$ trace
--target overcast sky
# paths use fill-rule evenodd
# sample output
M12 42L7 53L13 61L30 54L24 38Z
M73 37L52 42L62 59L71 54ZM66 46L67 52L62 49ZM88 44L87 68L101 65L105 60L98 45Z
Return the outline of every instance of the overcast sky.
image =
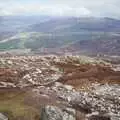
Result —
M93 16L102 17L100 16L113 17L120 18L120 0L0 0L0 15L49 15L66 16Z

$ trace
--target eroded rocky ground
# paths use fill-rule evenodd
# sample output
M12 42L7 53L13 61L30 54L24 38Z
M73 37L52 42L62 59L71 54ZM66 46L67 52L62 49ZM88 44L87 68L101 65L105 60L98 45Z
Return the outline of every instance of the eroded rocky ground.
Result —
M21 101L27 106L26 112L29 109L28 106L33 110L29 112L35 112L37 115L29 117L24 117L24 113L14 117L16 113L14 110L15 105L12 110L14 114L12 119L18 120L40 120L38 119L45 120L120 120L120 71L119 66L104 61L99 59L82 56L53 56L55 55L47 56L39 56L2 56L0 59L0 104L2 105L3 101L10 99L11 101L16 98L19 99L22 99L18 97L20 96L25 98ZM7 110L7 106L5 110L4 107L0 109L0 112L4 114L4 111ZM8 92L12 92L12 95L6 96L10 93ZM11 112L11 108L7 111ZM8 104L8 101L3 104ZM19 102L16 99L15 102ZM15 91L15 95L13 94Z

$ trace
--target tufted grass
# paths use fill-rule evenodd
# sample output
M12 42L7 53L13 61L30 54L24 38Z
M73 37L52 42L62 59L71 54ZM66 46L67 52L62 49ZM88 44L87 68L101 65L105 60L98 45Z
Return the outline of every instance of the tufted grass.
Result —
M31 106L26 105L24 102L25 97L26 95L25 93L13 92L0 92L0 112L3 113L8 116L9 120L22 120L20 119L25 120L39 120L40 111L35 108Z

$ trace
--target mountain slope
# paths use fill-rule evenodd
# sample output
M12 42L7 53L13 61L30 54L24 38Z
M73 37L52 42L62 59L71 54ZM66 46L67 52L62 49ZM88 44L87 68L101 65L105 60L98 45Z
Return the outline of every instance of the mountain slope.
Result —
M107 38L103 38L91 40L81 41L75 43L69 46L68 46L65 48L63 49L74 49L75 51L79 53L79 52L83 53L82 52L85 54L89 54L93 55L100 54L115 55L120 55L120 34L117 36L110 36Z
M37 51L41 52L42 51L47 48L49 53L50 50L53 49L52 52L56 52L56 49L59 53L59 50L64 49L62 50L69 48L75 48L75 51L79 51L77 52L83 51L97 53L105 53L118 54L119 52L119 40L118 42L120 35L119 36L120 26L120 20L109 18L100 18L88 17L84 18L66 17L48 17L43 16L45 17L32 17L6 17L1 19L2 21L0 24L1 25L0 32L0 50L19 49L30 49L36 52ZM105 48L101 47L103 46L107 47ZM116 41L117 39L117 42L113 42Z
M31 26L30 27L28 30L32 31L43 32L72 32L89 31L96 31L111 32L115 32L120 30L120 20L113 19L109 18L95 18L89 17L87 18L64 18L52 19L48 21L43 23L39 23Z

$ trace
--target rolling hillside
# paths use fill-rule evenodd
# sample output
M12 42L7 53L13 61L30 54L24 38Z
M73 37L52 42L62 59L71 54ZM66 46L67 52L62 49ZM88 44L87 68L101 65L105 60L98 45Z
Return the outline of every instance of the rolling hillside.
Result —
M80 31L87 32L85 31L94 32L92 31L97 32L115 32L120 31L120 20L109 18L100 18L88 17L78 18L72 17L74 18L54 18L46 22L42 23L40 23L30 26L28 30L32 31L43 32L63 32L61 33L68 32L82 32Z
M119 35L120 27L120 20L109 18L95 18L91 17L85 18L65 17L53 17L46 16L41 17L5 17L1 18L2 23L1 21L0 36L0 50L4 50L19 49L30 49L35 52L42 53L40 52L47 48L47 53L49 53L52 48L52 52L62 52L67 49L68 52L72 52L68 50L70 49L68 48L73 49L79 53L82 51L85 51L85 53L95 53L115 54L119 54L119 43L120 33ZM111 49L111 45L115 47Z

